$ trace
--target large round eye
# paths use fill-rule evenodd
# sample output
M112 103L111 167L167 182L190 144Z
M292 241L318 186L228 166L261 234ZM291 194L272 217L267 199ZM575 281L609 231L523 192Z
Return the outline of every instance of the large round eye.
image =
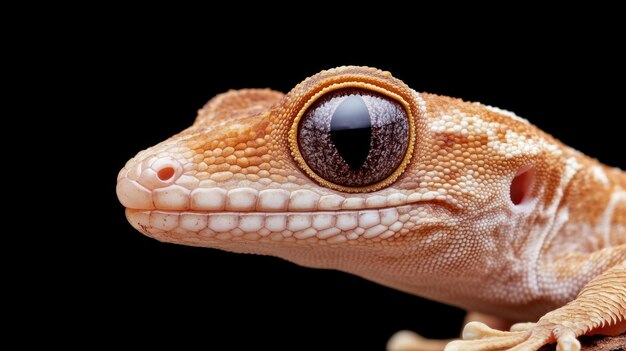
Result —
M409 143L410 133L407 112L401 103L387 96L366 89L348 88L329 92L319 98L304 111L298 125L297 140L299 151L307 166L318 176L331 183L346 187L363 187L383 181L392 175L403 162Z

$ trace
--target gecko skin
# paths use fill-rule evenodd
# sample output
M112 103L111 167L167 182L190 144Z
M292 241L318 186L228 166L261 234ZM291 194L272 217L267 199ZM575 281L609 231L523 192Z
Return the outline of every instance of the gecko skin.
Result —
M513 113L476 103L414 91L387 72L365 67L342 67L315 74L285 94L269 90L251 89L232 91L216 96L201 109L193 126L132 158L118 174L117 193L130 223L143 234L165 242L276 256L309 267L339 269L403 291L511 322L537 322L512 325L511 331L499 331L473 321L464 328L463 340L451 341L445 350L536 350L545 344L558 342L559 350L579 350L578 336L596 333L615 335L626 332L626 173L606 166L566 146ZM403 334L388 346L394 350L443 349L444 345Z

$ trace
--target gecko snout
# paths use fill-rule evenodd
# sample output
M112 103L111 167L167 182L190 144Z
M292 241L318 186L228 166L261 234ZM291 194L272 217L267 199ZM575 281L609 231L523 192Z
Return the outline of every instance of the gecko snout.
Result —
M158 189L167 187L175 183L181 176L183 172L182 164L178 161L170 157L150 157L143 161L128 165L122 169L118 177L118 181L116 190L118 198L123 205L128 208L141 209L150 209L154 208L153 197L153 191Z

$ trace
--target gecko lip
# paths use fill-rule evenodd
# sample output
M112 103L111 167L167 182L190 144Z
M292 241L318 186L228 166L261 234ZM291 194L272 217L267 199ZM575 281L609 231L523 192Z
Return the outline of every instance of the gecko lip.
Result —
M302 212L377 209L400 206L408 204L432 201L438 201L449 202L446 197L436 192L414 193L407 196L399 192L393 193L385 196L379 195L373 195L365 198L356 196L346 197L335 194L321 195L311 190L299 189L290 191L283 189L267 189L259 190L252 188L244 187L227 190L222 188L214 187L206 188L197 186L188 180L192 177L182 175L177 182L170 185L152 189L129 177L120 177L117 184L116 191L120 202L127 208L149 210L223 212Z
M322 240L336 243L346 241L361 239L387 239L407 233L409 229L420 223L432 223L437 220L433 213L435 207L426 202L422 203L377 209L300 212L220 212L145 210L126 208L126 215L131 225L146 235L167 241L222 239L257 240Z

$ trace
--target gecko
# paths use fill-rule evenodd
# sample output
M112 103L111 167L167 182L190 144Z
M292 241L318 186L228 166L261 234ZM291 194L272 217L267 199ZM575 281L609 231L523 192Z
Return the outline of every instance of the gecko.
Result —
M396 333L387 344L390 351L423 350L537 350L544 345L556 342L558 350L580 350L579 336L595 334L616 335L626 332L626 172L603 164L567 146L512 112L478 103L415 91L386 71L366 67L344 66L314 74L285 94L268 89L233 90L216 96L200 109L192 126L155 146L138 153L118 173L116 191L130 224L143 234L164 242L280 257L306 267L334 269L354 274L394 289L471 310L460 340L429 340L407 331Z

